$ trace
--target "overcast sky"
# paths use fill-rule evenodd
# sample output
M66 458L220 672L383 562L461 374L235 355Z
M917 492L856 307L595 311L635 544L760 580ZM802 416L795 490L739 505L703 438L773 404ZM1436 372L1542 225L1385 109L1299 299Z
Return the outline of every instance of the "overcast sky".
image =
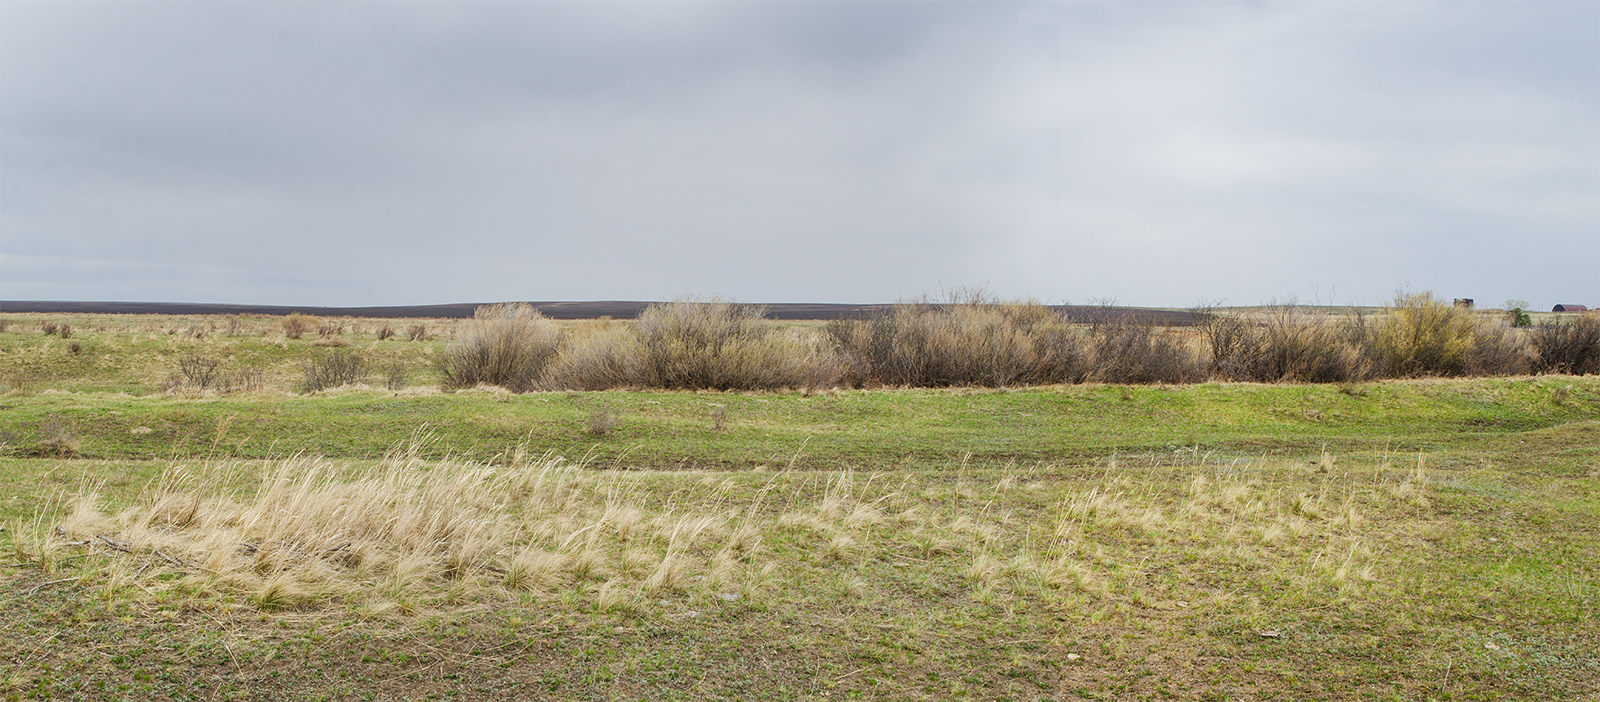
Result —
M1600 2L714 2L113 2L40 2L0 1L0 298L357 305L513 300L659 299L713 293L748 302L880 302L968 285L1060 303L1113 298L1123 304L1185 306L1197 301L1382 303L1400 286L1497 305L1504 299L1600 304Z

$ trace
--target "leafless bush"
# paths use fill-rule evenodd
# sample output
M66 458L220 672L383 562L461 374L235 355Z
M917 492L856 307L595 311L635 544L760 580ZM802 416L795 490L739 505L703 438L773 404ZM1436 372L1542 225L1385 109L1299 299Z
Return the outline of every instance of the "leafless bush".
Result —
M385 324L376 330L375 335L377 339L381 341L389 339L395 336L395 330L389 325Z
M319 338L324 339L331 339L343 335L346 329L343 323L335 321L325 321L318 325L317 330Z
M70 338L73 333L73 327L69 324L63 323L59 325L56 333L60 338L65 339Z
M798 330L780 330L763 318L764 309L717 300L695 301L686 299L647 308L633 325L609 327L571 343L554 362L545 379L550 387L580 389L631 387L740 390L829 387L836 384L842 372L838 359L817 336Z
M1092 365L1088 378L1099 382L1114 383L1173 383L1196 382L1205 377L1203 365L1198 357L1181 339L1163 332L1150 318L1134 313L1124 313L1113 320L1094 325L1091 333Z
M230 317L227 322L225 334L229 337L236 337L240 335L242 330L242 323L239 317Z
M1259 330L1251 379L1266 382L1288 381L1293 382L1333 383L1359 381L1368 375L1368 369L1361 347L1350 342L1346 330L1326 314L1289 304L1274 307L1267 313L1265 322Z
M341 350L328 353L304 364L304 380L301 391L308 393L316 392L329 388L357 383L365 377L366 370L363 358L349 350Z
M1256 359L1259 353L1259 340L1257 331L1252 324L1238 316L1223 312L1214 304L1204 304L1190 310L1198 319L1197 327L1203 336L1211 355L1211 371L1215 376L1225 380L1246 381L1256 380Z
M1539 373L1558 373L1578 375L1600 373L1600 313L1590 312L1577 317L1569 322L1547 321L1530 330L1529 341L1534 351L1533 370Z
M463 336L450 344L440 362L445 388L464 388L484 384L501 386L514 392L523 392L532 389L544 367L555 354L561 338L561 330L526 302L480 306Z
M1193 311L1201 318L1198 326L1210 351L1212 375L1223 379L1262 382L1352 382L1368 377L1368 367L1360 344L1352 341L1350 328L1337 322L1329 315L1292 304L1272 306L1258 324L1205 305Z
M998 387L1026 384L1081 381L1088 368L1082 337L1047 307L1033 302L998 303L987 300L979 293L965 293L955 302L939 304L924 301L900 304L868 320L836 320L827 326L828 335L839 348L850 385L873 384L920 386L951 386L972 385Z
M43 335L48 336L54 335L58 330L60 325L54 322L46 321L40 321L40 328Z
M425 325L413 325L407 328L408 339L413 342L425 340L429 337Z
M68 350L70 354L75 355L79 355L82 350L82 345L78 342L71 342L68 346Z
M176 371L171 373L163 385L163 391L168 393L205 392L209 390L219 393L247 392L260 391L264 386L264 374L261 368L248 366L230 370L226 369L222 360L197 353L190 353L179 358Z
M598 390L626 387L642 387L648 382L643 345L631 328L619 325L607 327L571 341L563 346L544 372L545 382L551 388L581 390Z
M1530 354L1524 335L1516 326L1514 321L1504 318L1476 318L1471 351L1469 355L1466 372L1472 376L1500 376L1525 374L1530 370Z
M392 391L396 391L404 389L406 385L408 374L407 366L397 361L385 367L384 371L386 382L386 388Z
M293 339L299 339L308 331L318 324L317 317L298 313L293 313L285 317L282 321L282 329L287 337Z
M188 385L202 391L211 388L219 376L219 369L223 362L219 359L195 353L190 353L179 358L178 363L179 372Z

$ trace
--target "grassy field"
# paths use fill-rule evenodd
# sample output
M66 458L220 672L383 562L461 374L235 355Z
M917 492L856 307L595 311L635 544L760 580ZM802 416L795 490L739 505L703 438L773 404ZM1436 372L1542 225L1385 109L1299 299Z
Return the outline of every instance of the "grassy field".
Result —
M225 321L107 318L64 340L14 322L0 336L15 378L0 405L0 696L9 699L1455 699L1600 699L1600 378L1561 376L1326 385L1066 386L1007 391L895 390L806 393L441 393L418 378L399 391L368 386L303 396L277 386L227 395L159 391L173 358L201 343L231 356L269 352L286 379L318 340L275 340L268 319L260 336L226 337ZM348 329L341 338L424 368L440 342L363 339ZM181 329L210 325L202 339Z

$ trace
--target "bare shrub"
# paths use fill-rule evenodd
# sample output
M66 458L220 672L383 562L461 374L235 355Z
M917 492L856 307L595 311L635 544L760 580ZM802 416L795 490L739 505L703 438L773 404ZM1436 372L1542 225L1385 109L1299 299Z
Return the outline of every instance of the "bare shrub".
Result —
M287 338L298 339L318 324L318 319L314 316L296 313L285 316L282 322L282 328Z
M317 330L319 338L324 339L331 339L342 335L346 332L346 328L343 323L335 321L326 321L318 325Z
M1109 383L1174 383L1195 382L1204 378L1203 364L1195 353L1180 338L1164 333L1149 317L1132 312L1119 315L1113 320L1094 325L1091 333L1092 367L1087 377L1095 381Z
M75 355L79 355L82 351L82 345L78 342L71 342L68 346L68 350L70 354Z
M1258 324L1205 306L1193 310L1200 316L1199 326L1209 350L1211 372L1217 377L1229 380L1264 382L1351 382L1366 378L1369 369L1361 345L1352 341L1350 328L1337 322L1327 314L1290 303L1271 307Z
M1569 322L1547 321L1530 330L1529 341L1534 353L1532 368L1537 373L1558 373L1578 375L1600 373L1600 313L1590 312L1577 317Z
M1368 327L1368 347L1378 372L1385 377L1458 376L1467 373L1477 326L1472 311L1435 299L1431 293L1400 293L1383 314Z
M1023 384L1073 382L1081 380L1087 370L1086 355L1081 336L1047 307L1033 302L996 303L985 298L979 292L960 293L955 302L941 304L925 302L902 303L868 320L837 320L828 324L827 332L839 348L850 385L873 384L941 387L970 385L1000 387Z
M1359 381L1368 375L1368 365L1360 347L1350 342L1347 331L1327 314L1290 304L1273 307L1267 314L1265 324L1261 327L1253 373L1254 379L1266 382L1288 381L1293 382L1332 383Z
M655 387L683 389L756 390L791 387L810 388L833 386L843 372L837 357L818 337L800 330L780 330L764 319L764 309L719 300L697 301L685 299L651 306L630 326L607 327L567 346L553 364L545 382L554 388L599 389L622 387Z
M817 335L801 330L782 330L764 319L765 309L713 299L702 302L684 300L650 307L640 317L633 328L645 350L645 358L652 385L669 388L707 388L733 390L828 387L837 383L841 370L835 354Z
M441 360L444 388L465 388L483 384L501 386L516 393L532 389L544 367L555 354L561 338L561 330L527 303L507 303L479 307L463 336L450 344Z
M632 329L624 326L610 326L571 341L563 346L545 371L545 383L552 388L583 390L598 390L645 385L647 380L643 345Z
M65 339L70 338L73 333L73 327L69 324L63 323L59 325L56 333L60 338Z
M413 325L407 328L408 339L414 342L428 339L428 333L425 325Z
M393 391L401 390L405 388L408 375L408 369L404 364L397 361L385 367L384 372L386 381L385 384L386 388Z
M41 321L40 326L41 332L46 336L50 336L56 334L60 327L57 323L48 321Z
M178 370L187 384L202 391L211 388L219 376L219 369L222 364L221 359L202 355L197 353L188 353L178 359Z
M395 336L396 332L391 326L385 324L375 331L375 335L378 340L387 340Z
M328 353L304 364L304 381L301 388L303 392L310 393L330 388L357 383L365 377L366 373L365 363L360 356L348 350L340 350Z
M242 323L239 317L230 317L227 322L225 334L229 337L236 337L240 335L242 331Z
M1468 357L1467 374L1473 376L1500 376L1525 374L1530 368L1530 356L1525 337L1514 321L1504 318L1480 318L1476 319L1471 352Z
M1259 336L1253 325L1240 317L1222 312L1213 304L1204 304L1190 311L1199 318L1197 327L1202 333L1211 356L1211 370L1214 375L1225 380L1249 381L1256 380L1256 363L1259 353Z

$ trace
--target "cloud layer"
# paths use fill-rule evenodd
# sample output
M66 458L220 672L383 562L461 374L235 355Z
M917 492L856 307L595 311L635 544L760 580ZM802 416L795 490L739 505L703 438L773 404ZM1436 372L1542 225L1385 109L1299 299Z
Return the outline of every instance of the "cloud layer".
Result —
M1111 297L1128 304L1185 305L1203 297L1244 304L1296 296L1305 301L1380 302L1398 285L1487 301L1600 302L1600 4L1592 3L16 3L0 6L0 297L347 305L518 299L655 299L714 292L749 301L883 301L967 284L1059 302Z

